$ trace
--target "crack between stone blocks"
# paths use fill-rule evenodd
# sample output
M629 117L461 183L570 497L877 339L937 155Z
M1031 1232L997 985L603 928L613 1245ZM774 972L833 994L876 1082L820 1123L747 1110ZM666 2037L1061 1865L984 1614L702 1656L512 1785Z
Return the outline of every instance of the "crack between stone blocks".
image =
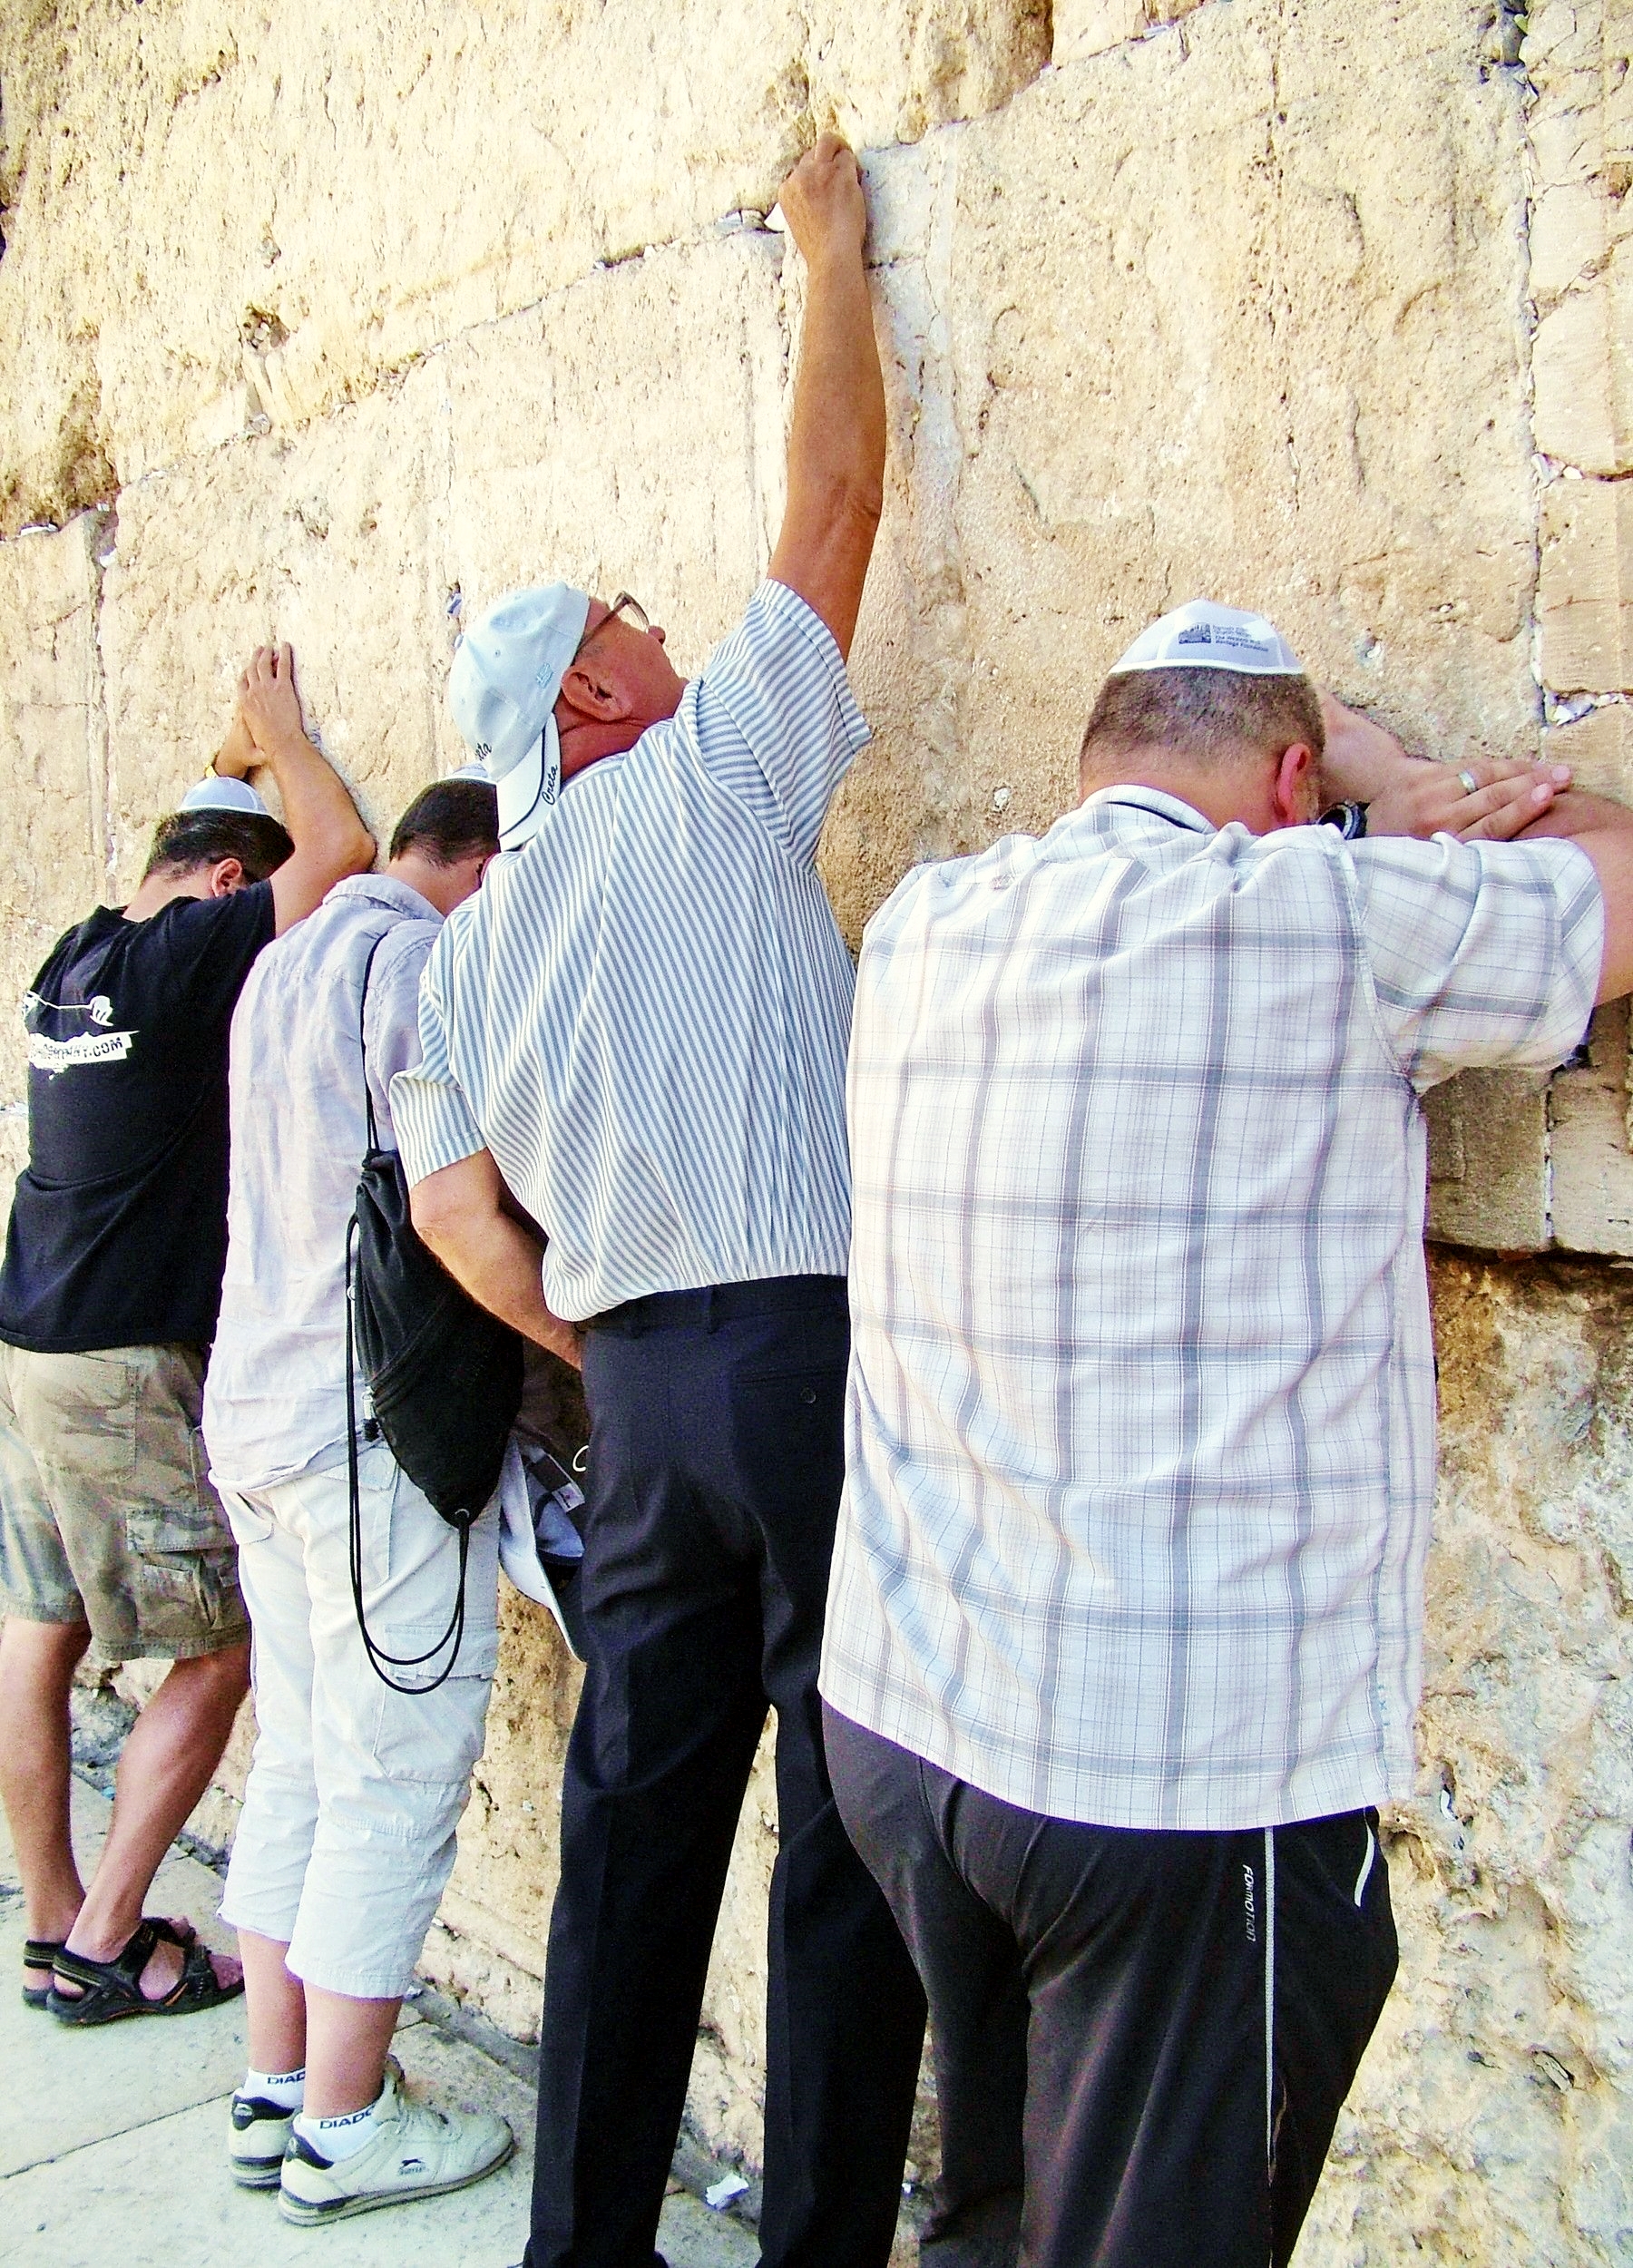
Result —
M93 746L87 751L89 760L87 783L93 834L93 853L100 852L100 864L111 894L115 872L111 816L112 807L112 748L107 696L108 674L103 638L105 575L116 552L118 533L117 500L97 509L90 554L93 621Z
M123 490L173 477L178 472L229 449L271 435L295 433L344 413L406 376L414 367L500 327L542 310L594 277L644 259L650 254L688 250L730 234L782 237L764 225L764 214L752 207L738 207L718 219L628 250L599 255L583 269L558 281L533 299L470 325L361 375L354 381L357 390L285 424L252 417L241 430L203 448L187 451L118 483L108 498L84 509L111 510ZM963 117L941 122L916 137L896 139L865 147L856 153L865 169L869 159L902 150L919 149L970 122ZM1046 61L1033 76L1013 89L1004 101L972 117L998 117L1055 66ZM60 532L64 522L42 521L11 537L0 536L0 543L18 540L24 533ZM327 80L323 91L326 119L333 132ZM1151 25L1151 34L1180 28L1178 24ZM1224 6L1227 0L1204 0L1204 6ZM1052 7L1048 13L1052 39Z
M213 2089L200 2097L175 2105L153 2117L134 2119L130 2125L90 2138L60 2150L44 2152L38 2157L10 2168L0 2179L0 2199L7 2184L44 2166L67 2164L82 2154L151 2128L158 2128L174 2118L183 2116L216 2102L228 2104L233 2092L231 2085L223 2089Z

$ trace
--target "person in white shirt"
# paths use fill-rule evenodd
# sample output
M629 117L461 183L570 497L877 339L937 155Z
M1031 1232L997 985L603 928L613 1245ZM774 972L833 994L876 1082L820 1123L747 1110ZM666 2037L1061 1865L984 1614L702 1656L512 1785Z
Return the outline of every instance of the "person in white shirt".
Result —
M1433 1364L1422 1241L1426 1169L1421 1094L1467 1064L1557 1065L1579 1043L1594 1003L1633 986L1633 814L1578 794L1550 767L1424 765L1316 692L1264 618L1198 602L1139 640L1102 689L1081 747L1082 802L1048 832L911 873L870 922L862 952L848 1080L855 1209L847 1463L822 1670L828 1755L843 1816L895 1910L929 1994L946 2165L926 2262L1022 2255L1032 2268L1256 2268L1287 2261L1397 1957L1375 1806L1410 1792L1434 1451ZM1354 803L1344 828L1315 824L1318 777Z
M380 1148L394 1148L389 1081L417 1061L419 977L445 916L476 890L499 843L492 786L464 779L425 788L397 823L386 871L342 881L301 926L261 953L238 1003L230 1036L230 1094L233 1140L227 1265L202 1419L213 1478L231 1520L252 1632L258 1735L220 1911L238 1930L246 1984L249 2069L232 2103L228 2162L240 2186L278 2189L283 2217L308 2225L458 2187L496 2170L514 2146L503 2119L436 2110L405 2097L387 2050L398 2011L451 1866L497 1658L497 1507L471 1526L462 1632L452 1615L461 1577L459 1540L367 1422L357 1454L358 1553L370 1638L400 1666L385 1683L366 1654L352 1589L346 1250L372 1106Z
M819 834L836 788L867 735L845 671L882 503L885 411L862 250L866 213L854 153L826 135L785 183L781 208L808 270L783 522L766 580L695 679L684 684L628 594L607 603L561 584L502 598L470 629L454 658L450 703L496 779L505 855L434 951L422 994L423 1062L392 1093L419 1233L473 1295L552 1352L581 1344L591 1422L578 1597L587 1668L563 1775L561 1875L547 1952L530 2268L649 2268L694 2051L711 1940L743 1796L768 1710L776 1709L778 1849L770 1893L762 2256L766 2268L884 2268L892 2251L923 2032L924 1997L887 1906L846 1835L827 1782L816 1681L830 1547L841 1482L849 1214L843 1088L853 971L816 865ZM544 1249L506 1203L507 1191L549 1239Z

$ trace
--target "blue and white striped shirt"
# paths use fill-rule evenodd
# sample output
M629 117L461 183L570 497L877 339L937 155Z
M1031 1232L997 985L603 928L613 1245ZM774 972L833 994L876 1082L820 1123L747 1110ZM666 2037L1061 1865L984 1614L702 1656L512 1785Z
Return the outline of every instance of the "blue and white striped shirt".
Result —
M676 716L577 776L533 840L491 866L483 889L447 921L430 958L421 992L422 1064L393 1084L393 1116L411 1182L485 1148L548 1239L543 1283L553 1312L577 1321L650 1293L796 1274L844 1274L849 1244L849 1189L843 1089L854 972L815 865L820 830L836 785L868 736L830 631L797 593L768 580L685 694Z

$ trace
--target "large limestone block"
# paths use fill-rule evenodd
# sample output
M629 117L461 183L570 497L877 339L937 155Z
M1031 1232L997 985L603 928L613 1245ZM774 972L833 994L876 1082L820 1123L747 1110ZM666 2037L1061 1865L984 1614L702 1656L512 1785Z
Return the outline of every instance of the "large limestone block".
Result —
M1531 283L1540 316L1533 357L1536 443L1546 455L1589 473L1611 475L1633 465L1633 322L1628 239L1633 225L1626 197L1633 159L1633 93L1628 79L1633 54L1633 22L1624 0L1548 0L1530 14L1522 54L1535 97L1529 127L1537 195L1530 229Z
M154 815L171 809L203 770L231 719L240 672L257 643L291 641L309 726L353 787L376 835L434 769L432 715L450 648L431 555L430 511L441 467L428 466L425 376L411 388L374 397L295 437L273 436L214 452L122 493L115 558L107 571L102 619L108 710L111 830L113 866L127 889L139 870Z
M1633 804L1633 710L1627 702L1614 701L1596 706L1575 722L1549 728L1543 735L1543 753L1547 760L1566 762L1572 767L1575 783L1590 791Z
M911 633L954 717L938 735L934 825L909 803L875 850L880 861L986 842L1001 827L1045 826L1071 796L1080 726L1104 670L1142 624L1165 606L1201 592L1271 611L1317 672L1436 754L1530 751L1536 737L1528 623L1534 552L1521 301L1520 121L1511 87L1481 68L1472 15L1456 0L1414 0L1393 11L1387 41L1358 41L1344 0L1302 6L1295 38L1271 0L1240 0L1189 16L1185 38L1145 38L1051 72L1004 108L904 157L922 193L899 192L883 283L896 321L896 357L923 363L923 386L902 385L896 439L934 569Z
M1431 1090L1424 1103L1430 1138L1429 1236L1491 1251L1540 1251L1550 1243L1547 1081L1529 1072L1500 1070L1469 1071Z
M460 1825L459 1857L444 1902L442 1917L535 1981L542 1979L551 1907L559 1876L559 1799L562 1765L582 1677L547 1614L501 1581L501 1659L488 1713L484 1751L474 1774L471 1800ZM487 2012L523 2037L537 2036L537 1992L531 2002L507 2010L487 2002Z
M1583 1264L1480 1265L1445 1255L1433 1263L1442 1475L1430 1566L1419 1797L1388 1822L1392 1892L1403 1944L1402 1975L1360 2074L1297 2258L1301 2268L1393 2268L1405 2260L1604 2268L1633 2251L1633 1885L1627 1855L1633 1767L1628 1589L1633 1560L1633 1383L1627 1359L1633 1296L1625 1278Z
M1628 1013L1626 1000L1604 1005L1594 1016L1581 1061L1554 1079L1550 1096L1552 1224L1558 1243L1566 1250L1633 1256L1633 1155L1629 1149Z
M780 466L784 342L777 318L781 240L744 230L594 273L535 309L479 329L372 396L305 428L235 443L123 491L103 612L117 865L129 877L154 813L170 807L203 766L229 720L239 669L257 641L289 640L309 717L381 838L413 792L466 756L445 706L446 673L460 621L513 582L566 577L595 589L631 588L671 628L683 661L696 663L740 611L766 558L768 512L758 465Z
M791 0L723 11L709 0L603 0L562 7L391 0L345 12L308 5L270 14L256 0L186 0L166 8L45 7L34 0L0 23L0 83L5 87L8 251L0 269L0 488L13 523L106 493L110 460L124 481L240 430L250 415L296 422L349 398L434 345L536 301L601 260L692 233L734 208L768 206L792 156L821 126L836 123L861 144L914 138L937 122L999 103L1048 61L1048 9L1041 0L891 0L812 15Z
M564 579L609 597L629 588L665 629L682 669L696 666L741 612L769 553L780 512L787 340L781 321L782 238L746 230L660 251L588 277L508 323L473 333L425 367L448 447L437 494L440 582L465 620L512 584ZM436 728L444 755L464 759L445 706L438 702Z
M1624 561L1633 566L1633 503L1623 483L1560 479L1544 492L1538 602L1544 681L1556 692L1620 690L1633 684L1633 593L1625 589Z
M104 896L103 817L105 726L97 633L98 548L106 539L100 516L85 513L59 533L0 543L0 771L7 788L0 801L0 1100L15 1104L22 1097L25 1070L21 1007L23 992L57 934Z
M1057 64L1077 61L1176 22L1202 4L1202 0L1059 0L1053 10L1052 61Z

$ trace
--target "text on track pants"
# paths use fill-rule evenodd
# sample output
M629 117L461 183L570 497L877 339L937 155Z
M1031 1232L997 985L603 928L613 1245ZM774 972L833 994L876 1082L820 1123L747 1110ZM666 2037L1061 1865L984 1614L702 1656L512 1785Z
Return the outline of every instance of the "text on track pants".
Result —
M928 1991L944 2157L937 2214L925 2234L924 2268L986 2268L1020 2255L1036 2268L1285 2268L1315 2191L1339 2111L1395 1974L1396 1943L1375 1813L1357 1812L1265 1830L1167 1832L1110 1828L1052 1819L1002 1803L827 1708L825 1719L833 1785L850 1832L888 1895Z

